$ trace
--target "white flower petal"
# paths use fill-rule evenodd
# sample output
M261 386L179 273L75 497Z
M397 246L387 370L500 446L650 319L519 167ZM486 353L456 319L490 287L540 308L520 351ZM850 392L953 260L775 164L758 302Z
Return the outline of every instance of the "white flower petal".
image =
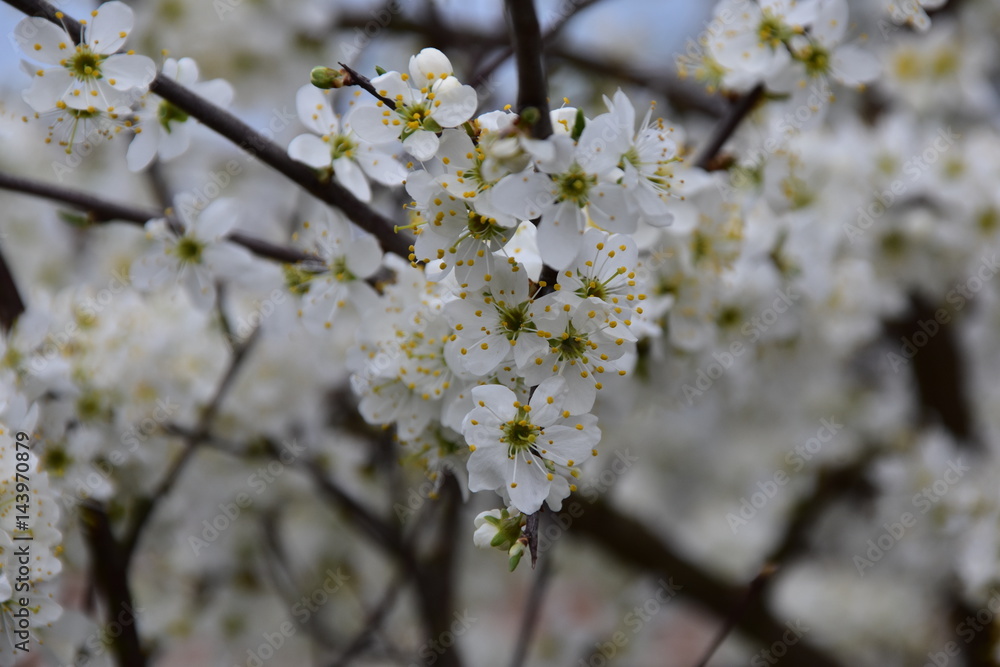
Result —
M537 386L530 401L532 422L543 427L553 424L560 418L568 389L565 379L559 375L547 379Z
M296 106L300 120L307 128L320 135L339 133L339 121L330 106L328 97L320 90L310 84L306 84L299 89L296 94Z
M362 201L367 202L371 200L371 190L366 177L364 173L358 165L352 160L346 157L341 157L333 161L333 166L336 178L344 187L353 193L356 197Z
M134 15L132 9L118 0L101 4L86 29L86 43L92 47L94 51L104 54L110 54L119 50L123 45L134 24Z
M513 405L517 398L513 391L503 385L493 384L488 384L475 387L471 391L473 399L477 404L483 402L500 421L508 421L516 417L516 409Z
M576 205L565 201L557 207L554 214L543 218L538 228L537 239L541 258L547 264L558 270L564 270L570 265L581 247L583 232L582 213Z
M223 237L230 232L235 225L240 211L235 201L229 198L219 198L208 205L199 215L194 224L194 230L198 238L207 241L215 241Z
M485 446L481 445L471 454L467 464L469 473L469 491L491 491L496 490L504 486L506 482L503 473L506 454L500 446Z
M849 26L849 11L847 0L823 0L820 4L819 12L811 28L811 36L824 47L830 49L840 44Z
M154 290L164 284L169 276L169 272L166 259L161 248L157 246L157 249L134 260L130 266L129 275L132 285L138 290Z
M421 87L434 80L442 78L442 74L446 76L451 76L454 70L450 61L446 55L436 48L423 48L418 55L411 56L409 63L409 71L414 85Z
M161 128L155 134L159 135L158 154L161 160L165 162L172 160L187 151L191 138L192 124L188 122L176 122L172 121L170 124L170 132L167 132Z
M877 58L871 53L852 44L848 44L837 49L833 55L831 65L831 72L834 78L841 83L848 86L858 86L875 80L880 72L881 66Z
M214 281L210 273L203 266L189 265L184 268L180 281L192 302L198 310L207 311L214 305L216 292Z
M500 180L493 189L492 196L492 202L499 210L520 220L529 220L541 216L544 209L551 206L554 199L552 180L543 174L531 172L509 175Z
M15 28L12 37L19 48L29 57L37 61L62 68L60 62L69 55L73 53L74 43L65 30L40 17L30 17L21 20Z
M617 185L609 184L600 184L591 189L590 198L589 213L595 224L609 231L624 233L633 233L637 227L637 217L630 209L629 203L623 188Z
M478 105L477 96L474 87L463 85L438 92L434 101L435 106L430 116L442 127L456 127L471 119Z
M367 278L377 272L380 267L383 254L378 242L373 236L366 235L352 241L349 245L346 257L347 268L357 277L362 279Z
M101 64L101 70L108 83L117 90L127 90L131 88L148 86L156 75L156 67L154 61L146 56L121 54L114 54Z
M133 172L142 171L151 163L157 152L159 128L154 125L142 127L143 131L134 135L127 152L126 159L128 169Z
M509 478L514 480L507 488L511 498L511 504L525 514L532 514L539 511L549 493L550 483L545 472L537 461L530 464L519 455L512 461L508 461Z
M393 120L398 120L398 116L391 111L389 116L383 115L383 107L359 107L350 116L351 129L361 138L375 144L386 143L398 139L401 130L400 126L391 124Z
M252 255L247 249L228 242L212 243L203 252L204 265L209 269L214 276L221 278L240 281L240 279L253 278L249 270L254 260Z
M45 112L56 108L57 101L64 98L74 81L67 70L60 68L45 71L44 76L35 76L32 80L30 88L23 95L23 100L36 111Z
M182 85L189 87L195 83L199 77L199 70L196 61L191 58L183 58L179 60L168 58L164 63L161 69L162 74L167 77L175 80Z
M387 186L399 186L405 182L409 173L404 165L390 155L378 151L371 145L361 145L356 151L356 160L367 176L380 183Z
M404 148L419 161L425 161L431 159L436 153L439 143L437 135L430 131L417 130L406 139L403 143Z
M317 169L331 166L331 152L329 144L316 135L310 134L302 134L292 139L287 150L290 157Z
M372 85L379 94L383 96L406 105L413 101L413 91L409 85L403 81L400 72L390 71L382 75L378 76L371 80Z

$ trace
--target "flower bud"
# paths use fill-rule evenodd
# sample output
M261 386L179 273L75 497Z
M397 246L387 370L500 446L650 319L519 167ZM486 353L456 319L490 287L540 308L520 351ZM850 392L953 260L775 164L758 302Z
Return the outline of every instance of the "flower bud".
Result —
M336 70L330 67L318 66L312 69L310 75L310 80L313 86L322 89L338 88L342 87L345 74L343 70Z
M436 48L424 48L420 53L411 57L409 65L410 74L414 81L415 85L420 86L426 85L428 81L433 81L446 78L453 74L453 67L446 55Z
M508 552L509 558L509 571L514 571L519 563L521 558L528 547L527 538L522 536L510 549Z
M474 543L481 548L495 548L507 550L518 540L522 532L523 516L515 509L512 513L507 509L497 509L483 512L476 517L474 523L476 529L473 536Z

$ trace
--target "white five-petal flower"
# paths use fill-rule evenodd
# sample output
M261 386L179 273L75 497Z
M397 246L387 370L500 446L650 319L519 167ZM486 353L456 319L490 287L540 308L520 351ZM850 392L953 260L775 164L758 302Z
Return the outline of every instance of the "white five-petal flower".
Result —
M476 406L464 419L462 430L472 452L469 461L469 487L471 491L492 490L509 494L512 506L524 514L536 513L546 501L552 509L558 509L562 500L569 495L570 487L562 472L572 472L579 463L596 454L601 435L596 416L589 414L574 416L563 407L569 390L561 377L553 377L539 384L527 405L522 404L509 388L494 383L473 388L472 393Z
M438 149L440 141L437 135L442 129L458 127L473 117L477 106L477 97L474 87L461 84L453 74L453 68L447 57L436 49L427 48L411 58L409 75L391 71L372 79L372 84L380 95L394 101L396 109L390 109L380 101L376 107L360 107L351 115L354 128L359 136L376 144L401 139L406 150L418 160L425 161L434 156Z
M308 84L299 89L296 96L297 109L300 120L312 133L299 135L290 142L288 149L289 156L316 169L331 169L336 180L363 201L370 201L371 193L368 178L387 186L397 186L403 183L407 174L406 168L390 154L379 150L375 146L359 137L350 129L349 118L342 124L332 109L327 94Z
M232 199L217 199L198 215L191 214L195 209L192 202L180 197L176 211L184 229L183 234L177 234L166 219L153 219L146 223L147 236L157 242L152 249L132 263L130 277L134 286L139 289L156 289L171 282L182 284L194 304L203 310L209 309L215 302L215 282L219 279L236 279L249 273L252 257L246 249L224 240L235 225L238 213Z
M38 112L66 107L83 111L98 110L113 112L132 98L127 94L133 89L146 86L155 78L156 66L150 58L129 53L116 53L123 45L133 26L134 18L132 10L122 2L107 2L92 12L92 22L83 23L83 41L77 46L66 30L40 17L24 18L15 29L13 39L26 55L45 65L36 71L31 87L24 94L25 101Z

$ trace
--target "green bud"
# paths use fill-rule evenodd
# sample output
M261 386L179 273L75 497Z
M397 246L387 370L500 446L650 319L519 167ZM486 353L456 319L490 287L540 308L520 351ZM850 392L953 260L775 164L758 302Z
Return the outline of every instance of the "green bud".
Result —
M509 566L509 571L514 571L519 563L523 555L527 548L527 538L522 537L514 544L508 552L509 558L508 562Z
M341 70L336 70L330 67L318 66L312 69L310 75L311 84L318 88L323 89L340 88L343 84L344 72Z
M376 65L375 68L376 73L380 76L386 73L388 71L387 70L380 66Z

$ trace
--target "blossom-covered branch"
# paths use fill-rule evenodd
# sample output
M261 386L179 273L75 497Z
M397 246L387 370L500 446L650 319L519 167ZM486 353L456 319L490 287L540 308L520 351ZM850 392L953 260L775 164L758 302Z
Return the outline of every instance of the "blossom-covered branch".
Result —
M241 149L256 157L299 185L315 197L341 210L354 222L377 238L385 249L405 257L408 253L408 243L404 237L395 233L392 221L360 201L354 194L338 183L320 181L309 167L291 158L285 150L233 115L193 93L167 76L158 73L149 84L150 90L228 139ZM45 0L3 0L30 16L40 16L65 27L75 41L80 41L80 24L71 17L67 16Z

